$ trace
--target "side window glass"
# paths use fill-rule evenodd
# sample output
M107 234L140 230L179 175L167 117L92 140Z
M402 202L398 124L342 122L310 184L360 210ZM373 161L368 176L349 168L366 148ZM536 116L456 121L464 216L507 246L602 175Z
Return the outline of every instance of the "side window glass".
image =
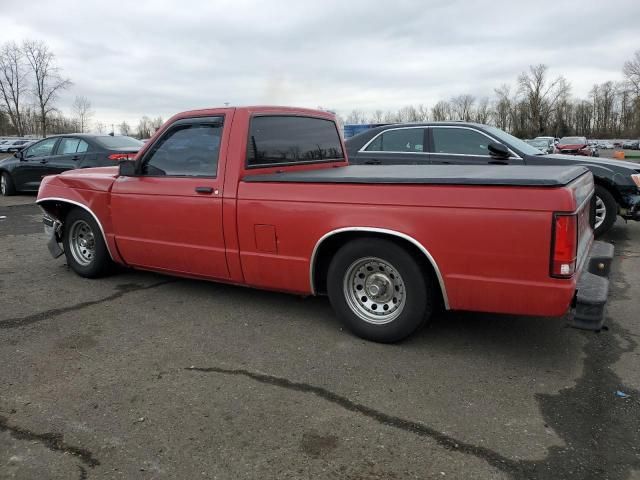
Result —
M401 152L412 153L422 153L424 150L424 128L406 128L404 129L388 130L377 137L366 149L366 151Z
M153 176L200 176L215 177L217 173L218 159L223 123L223 117L210 117L201 119L194 119L193 123L185 123L177 125L169 130L152 148L145 160L143 174Z
M247 167L263 167L301 163L318 162L329 162L340 161L344 159L341 140L334 122L327 119L297 116L256 116L251 120L247 151Z
M89 148L89 144L85 141L83 140L79 140L79 143L76 152L78 153L82 153L86 152Z
M433 153L446 153L470 155L478 155L489 156L488 145L491 140L486 136L476 131L464 128L456 128L438 127L432 129L433 137Z
M79 143L79 139L73 138L62 138L58 147L57 152L58 155L66 155L76 153Z
M57 140L57 136L52 138L46 139L39 142L28 148L25 154L25 158L38 157L48 156L51 155L54 146Z

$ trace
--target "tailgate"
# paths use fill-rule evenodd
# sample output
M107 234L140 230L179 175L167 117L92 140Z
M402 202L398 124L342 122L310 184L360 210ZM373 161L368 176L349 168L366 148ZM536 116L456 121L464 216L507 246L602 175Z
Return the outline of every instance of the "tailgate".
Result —
M595 201L593 175L591 173L587 173L570 184L569 187L574 193L577 207L576 213L577 217L577 237L578 243L576 263L576 270L580 272L584 263L588 256L591 245L593 241L593 231L595 223Z

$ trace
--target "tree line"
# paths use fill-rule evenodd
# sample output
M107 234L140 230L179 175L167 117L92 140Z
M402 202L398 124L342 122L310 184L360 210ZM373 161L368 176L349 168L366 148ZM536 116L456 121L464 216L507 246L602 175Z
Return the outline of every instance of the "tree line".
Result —
M586 99L571 98L571 84L562 76L550 79L547 66L543 64L530 66L528 70L519 75L514 85L504 84L494 90L494 96L478 98L469 94L463 94L439 101L429 109L423 104L405 106L396 111L377 110L368 114L360 110L352 110L343 122L349 124L410 122L433 121L468 121L494 125L519 137L528 138L543 135L561 136L578 135L593 138L640 138L640 49L623 67L623 80L618 82L610 81L594 85Z
M73 114L67 117L56 107L60 92L72 86L71 80L63 76L56 62L54 53L43 41L26 40L20 44L12 41L0 45L0 136L35 136L44 137L50 134L81 133L92 131L99 133L119 133L125 135L134 135L140 138L148 138L164 123L161 117L151 118L145 115L139 121L135 129L124 122L116 126L92 121L94 114L90 100L83 96L76 96L71 109Z
M405 106L396 111L377 110L368 114L360 110L352 110L343 122L352 124L463 120L494 125L519 137L580 135L592 138L640 138L640 50L622 67L623 81L609 81L594 85L587 98L578 99L571 97L571 84L562 76L550 78L546 64L533 65L519 75L514 85L504 84L495 89L492 98L461 94L438 102L430 108L422 104ZM135 127L124 121L117 125L107 125L101 122L91 122L94 115L89 99L83 96L76 96L72 108L72 116L65 116L56 106L59 93L73 85L69 78L64 77L56 63L54 54L43 41L26 40L21 44L11 41L0 46L0 135L39 136L56 133L70 133L91 131L135 136L148 139L163 123L162 117L143 116Z

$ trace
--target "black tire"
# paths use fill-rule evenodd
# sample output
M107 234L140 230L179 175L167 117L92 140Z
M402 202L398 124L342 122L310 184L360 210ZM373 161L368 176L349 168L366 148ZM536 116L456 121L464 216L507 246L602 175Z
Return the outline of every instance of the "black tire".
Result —
M368 340L386 343L397 342L407 337L426 324L432 313L434 305L434 283L431 275L425 273L416 259L406 250L392 241L378 238L363 238L346 243L334 256L329 267L327 277L327 289L330 301L338 316L353 333ZM349 292L353 291L356 297L367 292L358 287L364 287L378 271L374 268L371 273L363 277L364 273L353 276L349 273L360 271L352 269L366 259L380 260L379 264L373 263L385 274L382 265L390 266L389 272L397 271L399 278L389 273L392 282L401 282L403 288L399 289L397 284L389 284L382 292L393 292L398 291L403 293L401 312L387 323L373 323L362 318L363 313L357 305L358 300L350 296ZM374 315L378 312L387 315L391 314L378 310L368 315ZM364 285L355 285L362 281ZM396 302L394 292L392 300ZM353 277L353 282L348 281ZM396 308L392 303L391 308Z
M605 208L605 217L601 224L594 229L594 236L598 237L609 231L615 222L618 211L618 206L612 194L604 187L600 185L596 185L595 188L596 202L599 197Z
M74 208L67 215L64 224L63 242L64 250L68 265L79 275L86 278L97 278L107 274L112 263L100 229L97 223L92 216L85 210L81 208ZM82 251L82 247L78 246L74 248L77 240L72 239L74 227L81 231L76 236L80 239L91 239L94 241L89 241L89 248ZM91 252L91 246L93 246L93 252ZM85 259L85 263L79 260Z
M1 188L0 186L0 193L4 196L12 196L16 194L15 185L9 173L2 171L0 181Z

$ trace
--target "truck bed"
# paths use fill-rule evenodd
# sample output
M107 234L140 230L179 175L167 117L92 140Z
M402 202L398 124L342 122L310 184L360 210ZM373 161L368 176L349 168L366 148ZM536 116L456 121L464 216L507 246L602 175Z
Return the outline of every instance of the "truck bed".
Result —
M507 169L503 166L447 165L351 165L342 167L248 175L242 179L246 182L320 183L359 183L459 185L529 186L536 187L561 187L567 185L589 170L581 166L571 167L512 166Z

